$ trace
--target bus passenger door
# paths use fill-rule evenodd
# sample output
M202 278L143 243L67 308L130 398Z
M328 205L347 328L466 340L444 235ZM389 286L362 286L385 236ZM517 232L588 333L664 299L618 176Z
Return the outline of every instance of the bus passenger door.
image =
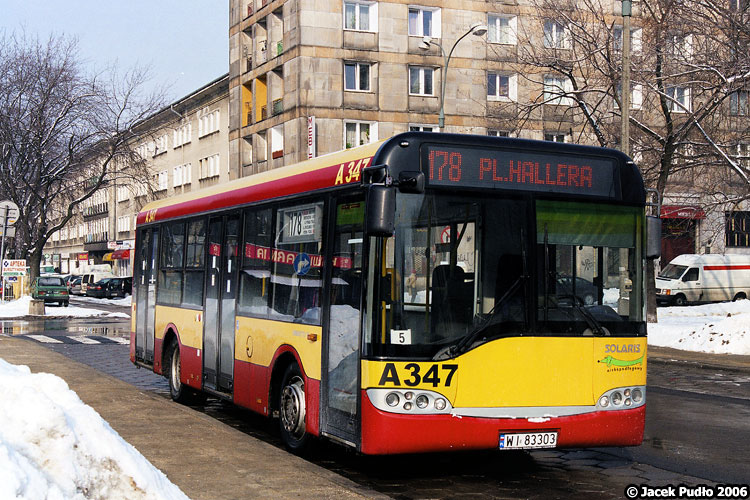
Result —
M153 363L154 357L154 318L156 299L156 280L159 234L158 228L140 230L138 252L138 282L136 304L136 344L135 351L137 360Z
M333 250L329 258L326 288L328 299L327 312L324 316L325 338L322 376L321 405L321 431L357 446L360 440L359 406L360 382L360 343L363 278L363 237L364 203L362 198L339 199L335 206L335 216L327 219L335 220Z
M209 223L209 252L204 319L203 352L203 382L205 388L225 392L231 392L232 388L234 356L234 333L235 311L234 302L236 295L237 259L239 219L236 215L228 217L211 217Z

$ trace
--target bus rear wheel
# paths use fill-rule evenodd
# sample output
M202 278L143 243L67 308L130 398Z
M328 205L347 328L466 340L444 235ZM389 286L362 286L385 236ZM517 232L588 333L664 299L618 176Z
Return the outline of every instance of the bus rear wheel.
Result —
M282 378L281 388L279 394L279 421L281 438L287 448L294 452L301 452L308 444L309 436L306 432L306 404L304 379L298 366L293 362L286 369Z

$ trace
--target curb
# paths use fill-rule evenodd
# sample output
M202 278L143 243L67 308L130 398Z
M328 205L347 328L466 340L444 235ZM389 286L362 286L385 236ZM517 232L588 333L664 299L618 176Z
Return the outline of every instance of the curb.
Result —
M694 366L700 368L705 368L731 370L750 373L750 356L746 355L724 354L718 354L688 351L665 347L654 346L648 345L648 361L651 362L667 364L682 364Z

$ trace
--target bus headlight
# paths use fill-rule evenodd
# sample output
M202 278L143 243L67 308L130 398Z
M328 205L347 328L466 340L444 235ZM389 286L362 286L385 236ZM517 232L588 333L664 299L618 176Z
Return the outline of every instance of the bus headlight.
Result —
M619 391L615 391L612 395L611 400L612 400L612 404L616 406L620 406L621 405L623 401L623 397L621 393Z
M632 391L632 398L633 402L637 404L641 402L643 398L643 394L641 390L637 388Z
M410 414L446 414L452 412L452 407L447 398L441 394L433 391L425 390L414 390L404 391L397 389L371 388L366 391L368 399L379 410L391 413Z
M386 395L385 401L388 406L393 407L398 406L400 399L400 398L398 394L399 393L391 392Z
M598 410L620 410L637 408L645 404L645 386L633 386L631 387L623 387L610 390L601 395L597 401L596 405Z

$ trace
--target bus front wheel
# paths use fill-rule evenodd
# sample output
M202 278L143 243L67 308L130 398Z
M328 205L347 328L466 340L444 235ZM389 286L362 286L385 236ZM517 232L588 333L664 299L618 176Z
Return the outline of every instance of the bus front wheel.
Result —
M169 383L170 395L174 401L182 403L187 402L189 392L187 387L183 385L180 379L181 373L181 362L178 342L171 342L168 353L167 372L167 378Z
M279 397L279 419L281 438L287 448L294 452L300 452L305 448L309 440L309 436L306 432L306 404L304 379L298 366L293 362L286 369L283 375Z

